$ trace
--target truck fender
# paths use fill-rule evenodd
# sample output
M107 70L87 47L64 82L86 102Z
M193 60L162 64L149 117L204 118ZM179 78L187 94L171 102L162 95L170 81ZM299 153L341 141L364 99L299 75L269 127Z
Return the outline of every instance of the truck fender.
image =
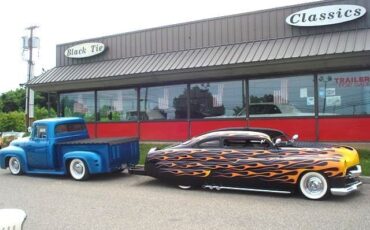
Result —
M69 162L74 159L80 159L84 161L88 167L89 173L94 174L103 172L102 171L102 160L100 156L97 153L88 151L74 151L64 154L63 159L63 160L66 172L70 171L69 170Z
M9 146L0 150L0 167L6 170L8 161L11 157L17 157L19 160L21 164L21 169L23 172L27 172L28 171L26 154L24 150L22 148L15 146Z

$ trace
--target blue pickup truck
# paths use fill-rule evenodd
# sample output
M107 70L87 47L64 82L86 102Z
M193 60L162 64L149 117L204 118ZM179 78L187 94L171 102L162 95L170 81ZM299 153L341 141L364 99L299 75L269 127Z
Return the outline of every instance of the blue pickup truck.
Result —
M137 138L102 138L90 139L83 119L79 118L53 118L40 120L34 122L32 128L31 136L26 138L16 140L11 142L9 146L0 150L0 167L4 169L8 168L13 175L19 175L23 173L42 174L66 175L70 174L75 180L87 180L91 174L109 173L117 171L121 171L128 167L136 165L139 160L139 144Z

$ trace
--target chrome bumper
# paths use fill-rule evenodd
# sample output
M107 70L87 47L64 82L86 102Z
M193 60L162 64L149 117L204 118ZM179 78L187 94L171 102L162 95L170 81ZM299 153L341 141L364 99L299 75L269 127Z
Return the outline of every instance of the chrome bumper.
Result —
M360 176L362 172L362 168L361 165L356 165L356 169L355 170L351 170L349 173L350 176L353 177L358 177Z
M354 191L357 191L359 186L363 183L360 181L357 182L345 188L331 188L331 191L332 195L344 196ZM359 177L361 175L362 171L361 165L356 165L356 169L354 169L348 172L349 179L350 178L355 179Z
M358 190L358 188L362 183L363 182L358 182L348 187L344 188L331 188L330 191L331 189L331 194L334 195L340 196L344 196L350 193Z

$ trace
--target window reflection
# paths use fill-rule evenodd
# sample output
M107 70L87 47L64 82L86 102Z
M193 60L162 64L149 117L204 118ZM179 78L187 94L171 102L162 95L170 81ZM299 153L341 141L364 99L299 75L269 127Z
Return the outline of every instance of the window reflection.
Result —
M126 89L124 90L115 90L99 91L97 92L98 112L98 120L103 122L110 121L129 121L138 119L137 114L137 93L136 89Z
M270 79L250 80L250 89L249 87L250 96L249 100L250 102L249 109L250 117L268 117L291 116L314 116L314 84L312 75L304 76ZM244 110L242 114L246 114Z
M141 120L164 120L183 119L187 118L187 89L186 85L174 85L170 86L150 87L140 89L140 116Z
M243 89L244 85L244 81L239 81L217 82L208 82L197 84L191 84L190 91L190 116L192 119L209 118L224 118L239 117L245 106L244 99L245 98Z
M365 115L370 114L370 71L358 71L354 72L335 73L325 74L318 74L319 110L319 115L323 116L334 115Z
M61 115L65 117L69 117L73 116L82 118L86 121L95 121L95 111L94 92L78 92L74 93L68 93L62 94L60 95L61 109Z

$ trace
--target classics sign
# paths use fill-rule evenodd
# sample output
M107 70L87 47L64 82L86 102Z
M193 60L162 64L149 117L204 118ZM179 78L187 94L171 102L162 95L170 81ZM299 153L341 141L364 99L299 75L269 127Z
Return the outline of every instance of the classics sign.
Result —
M84 58L93 56L97 55L101 53L105 50L105 45L102 43L82 43L84 44L79 44L68 48L65 52L65 56L71 58Z
M307 27L316 26L321 26L328 25L337 24L349 21L354 20L361 17L366 13L366 9L364 7L356 5L330 5L326 6L317 7L299 11L294 13L290 15L286 18L286 23L295 26Z

